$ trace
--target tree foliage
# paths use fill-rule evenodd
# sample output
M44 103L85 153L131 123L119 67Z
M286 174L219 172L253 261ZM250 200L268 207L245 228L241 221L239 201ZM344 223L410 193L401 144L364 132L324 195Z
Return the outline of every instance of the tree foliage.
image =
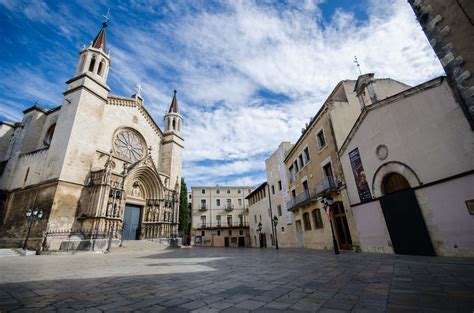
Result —
M181 179L180 201L179 210L179 231L182 232L186 233L188 229L190 221L189 212L190 208L188 206L187 191L187 187L183 177Z

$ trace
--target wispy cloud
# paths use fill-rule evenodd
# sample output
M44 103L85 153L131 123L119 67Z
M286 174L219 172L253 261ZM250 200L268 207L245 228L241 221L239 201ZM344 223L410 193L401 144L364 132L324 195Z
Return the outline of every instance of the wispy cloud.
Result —
M321 5L324 1L292 1L277 3L251 1L191 2L120 1L113 7L111 25L108 32L113 68L108 80L114 94L132 95L135 83L141 82L144 87L145 104L159 123L171 99L173 89L178 89L178 99L184 118L185 149L183 175L188 179L188 185L223 183L260 183L264 178L264 161L281 141L296 141L304 125L315 113L337 82L344 79L354 79L359 75L352 58L357 55L363 72L375 72L377 77L390 77L412 85L417 84L443 73L440 65L405 0L387 1L368 0L364 5L367 17L362 20L354 13L341 8L335 9L331 16L324 16ZM14 17L23 15L32 23L53 25L54 32L58 34L53 42L69 41L68 48L91 39L98 27L99 14L93 12L106 11L106 5L92 1L90 5L57 5L53 10L42 2L19 2L0 0L0 4ZM45 70L57 56L59 50L46 47L43 52L45 56L39 69L26 65L9 66L8 70L19 78L13 83L0 79L0 100L12 101L36 97L45 101L55 102L63 88L53 77L67 78L71 75L76 61L72 50L65 67ZM28 80L24 96L8 97L15 83ZM0 115L17 118L19 108L1 109ZM57 18L61 23L51 23Z

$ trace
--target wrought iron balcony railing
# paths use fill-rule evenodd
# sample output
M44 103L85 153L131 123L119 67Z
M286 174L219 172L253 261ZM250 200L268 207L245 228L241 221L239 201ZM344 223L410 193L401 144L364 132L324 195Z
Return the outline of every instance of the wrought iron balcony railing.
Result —
M316 184L315 188L305 190L305 191L297 195L294 198L287 202L287 209L290 210L297 208L302 205L303 205L312 201L316 201L316 199L334 191L338 189L338 183L336 177L332 176L326 177L320 181Z
M325 176L324 179L318 182L315 189L317 194L317 196L323 196L327 194L329 191L329 193L338 189L339 185L339 184L336 177L334 176Z
M201 204L199 211L206 211L207 209L207 205L205 204Z
M209 228L207 229L214 228L228 228L245 227L249 227L248 222L242 221L243 222L238 221L237 222L225 223L227 222L204 223L200 223L194 228L200 229L204 229Z
M225 209L225 211L232 211L234 207L232 204L226 204Z

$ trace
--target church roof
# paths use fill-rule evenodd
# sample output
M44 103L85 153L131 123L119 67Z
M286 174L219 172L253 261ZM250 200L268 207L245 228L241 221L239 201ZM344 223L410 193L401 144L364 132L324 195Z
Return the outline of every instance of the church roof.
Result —
M176 94L177 92L178 91L174 90L174 95L170 106L169 113L179 113L178 107L178 103L176 98Z
M106 53L106 35L105 31L108 25L105 21L102 25L102 28L92 43L92 47L94 48L101 49Z

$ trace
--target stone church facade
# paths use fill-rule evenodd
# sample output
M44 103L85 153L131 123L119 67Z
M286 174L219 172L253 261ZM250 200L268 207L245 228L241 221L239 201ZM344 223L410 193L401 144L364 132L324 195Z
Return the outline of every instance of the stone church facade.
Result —
M175 91L168 113L164 117L164 131L159 127L145 107L140 91L130 97L111 95L107 82L111 60L110 55L106 48L106 22L93 42L79 53L79 62L74 76L66 82L67 86L62 104L55 108L48 110L35 105L25 110L23 120L18 123L0 122L0 245L6 247L17 247L24 243L29 224L25 215L28 209L42 210L44 216L31 224L28 248L53 251L60 250L93 249L100 250L119 245L121 239L156 239L171 238L177 236L179 216L179 196L181 177L181 155L184 140L181 134L182 122Z

